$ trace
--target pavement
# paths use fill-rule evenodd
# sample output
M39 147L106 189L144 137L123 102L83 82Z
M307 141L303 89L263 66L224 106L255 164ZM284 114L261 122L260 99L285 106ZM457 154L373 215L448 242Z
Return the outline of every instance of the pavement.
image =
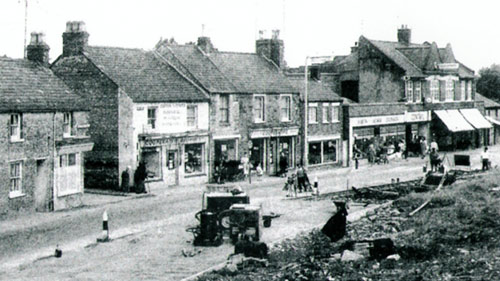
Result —
M166 239L165 232L174 235L169 238L183 244L184 234L179 237L179 232L185 228L187 223L193 222L194 213L201 208L201 187L180 186L167 188L158 183L150 183L150 194L123 194L107 195L86 193L83 198L84 207L70 210L47 213L14 214L0 221L0 261L1 267L14 267L31 263L53 253L55 241L59 241L63 250L78 252L89 247L95 247L95 239L100 233L102 210L109 210L110 216L119 222L110 223L113 230L111 236L115 241L129 237L146 237L148 242L157 243L153 238ZM371 165L362 160L358 169L347 167L310 171L309 176L311 180L318 177L321 194L344 190L352 186L358 187L388 183L397 178L402 181L415 179L423 175L422 168L429 160L418 158L391 160L389 164ZM321 216L311 219L306 212L300 212L301 208L314 210L313 203L304 203L301 199L294 202L285 199L285 192L281 190L286 178L264 176L260 177L252 177L252 183L244 182L237 183L250 195L252 203L261 204L265 210L288 214L273 224L273 229L283 229L291 236L299 231L308 229L323 221L328 215ZM471 151L465 151L455 153L471 155L472 170L481 167L479 155L482 149ZM500 163L500 146L490 147L491 162ZM279 231L273 232L267 231L269 242L283 236ZM195 267L185 269L179 276L189 276L188 272L204 269ZM146 233L153 229L159 231L157 235L151 238ZM294 223L293 229L287 227L287 223ZM446 158L452 159L452 153L447 153ZM149 217L134 215L147 213ZM214 252L230 250L226 246L225 250L218 249ZM123 249L115 245L117 252ZM103 279L100 274L97 279ZM330 208L324 204L323 208Z

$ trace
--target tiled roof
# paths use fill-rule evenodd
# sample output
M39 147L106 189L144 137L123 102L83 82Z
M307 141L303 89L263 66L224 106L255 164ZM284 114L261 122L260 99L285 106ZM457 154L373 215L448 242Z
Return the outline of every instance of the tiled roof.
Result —
M166 58L170 62L176 66L182 72L191 77L209 92L228 93L237 91L236 86L232 84L226 76L212 63L208 57L204 55L200 49L195 45L162 45L157 48L157 52Z
M24 112L71 111L88 110L84 100L74 93L48 68L38 63L20 59L13 59L2 57L0 59L0 112L11 112L16 111Z
M133 49L109 47L87 47L84 54L104 73L113 81L136 102L156 102L207 101L208 97L205 92L192 83L159 57L152 52L139 49Z
M253 53L213 52L209 57L213 62L224 74L228 78L235 84L239 92L252 93L290 93L297 92L295 88L291 85L285 75L281 73L277 67L269 61L261 56Z
M397 42L371 40L361 36L359 41L366 40L379 50L386 56L399 66L406 71L407 76L422 77L426 73L434 72L453 73L457 74L461 77L470 78L474 77L474 72L460 63L455 58L451 45L449 44L444 48L438 48L436 43L434 42L430 44L426 42L422 44L405 44ZM459 63L459 70L437 70L435 66L442 63Z
M208 91L215 93L290 93L296 90L288 83L288 79L280 72L276 66L266 59L256 54L252 53L219 52L215 50L207 54L203 53L196 45L173 45L161 44L157 47L157 51L170 62Z
M480 94L476 92L475 95L475 100L478 101L483 101L484 103L485 108L500 108L500 104Z
M321 82L316 80L310 79L308 82L308 102L319 102L323 101L330 102L336 102L343 101L343 98L337 94L326 85ZM303 76L294 75L288 77L289 80L298 92L300 92L301 96L304 96L305 92L305 82Z

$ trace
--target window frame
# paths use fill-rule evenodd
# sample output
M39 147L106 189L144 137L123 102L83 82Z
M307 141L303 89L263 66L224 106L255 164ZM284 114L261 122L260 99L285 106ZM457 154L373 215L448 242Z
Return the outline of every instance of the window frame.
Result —
M283 122L290 122L292 119L292 96L290 95L280 95L280 121ZM284 116L284 111L286 111L286 116ZM288 99L288 101L285 100Z
M454 82L452 79L448 79L446 80L445 81L445 101L453 101L454 99Z
M12 113L11 115L10 113L9 124L9 138L10 142L18 142L23 141L23 136L22 132L23 128L22 125L23 121L23 117L22 113ZM13 121L14 117L17 117L17 121L14 125ZM14 135L12 131L14 127L15 129L16 127L16 132Z
M467 95L467 101L472 101L472 81L468 80L470 81L467 81L467 87L466 91Z
M266 107L266 96L264 95L254 95L253 98L253 115L254 123L262 123L266 122L265 105ZM258 100L262 101L261 102L261 104L259 101L260 106L260 110L258 112L261 117L257 115L256 105Z
M440 84L438 79L433 79L431 80L430 81L430 93L432 101L433 102L439 102L440 100Z
M422 81L415 81L415 93L414 91L415 98L415 102L418 103L422 102Z
M413 103L414 96L413 95L413 88L414 84L412 80L408 80L407 82L406 80L405 86L406 94L406 98L408 103Z
M229 123L230 118L229 117L229 111L230 99L228 94L221 94L219 97L219 107L220 115L221 117L220 122L225 123Z
M70 137L72 136L73 128L73 112L63 112L63 137Z
M15 161L10 161L9 164L9 198L13 198L23 196L25 195L23 191L23 160L17 160ZM13 176L13 165L19 165L18 174ZM15 189L13 187L13 181L18 183Z
M157 106L149 106L147 109L147 125L152 129L156 129L157 114L158 108ZM153 112L154 114L154 116L152 117L150 116L150 112Z
M185 143L183 148L184 150L184 170L183 168L184 175L188 177L198 175L205 174L206 167L205 162L205 143ZM200 154L200 170L198 171L190 171L192 172L187 171L188 163L190 163L189 159L188 158L188 153L186 147L190 147L188 146L200 146L201 149Z
M330 111L330 104L328 103L323 103L321 109L322 107L322 123L329 123L330 121L328 117L330 117L327 115L332 114L328 111Z
M331 103L331 121L332 123L336 123L340 122L340 103Z
M308 124L317 124L318 122L318 111L317 113L318 104L316 103L309 103L308 106L308 117L307 115ZM312 121L311 115L313 111L314 113L314 120ZM313 108L314 110L314 111L312 110Z
M191 104L186 106L186 123L188 127L193 128L198 128L198 105L191 105ZM194 109L193 116L189 116L190 114L190 109ZM191 120L192 122L192 124L190 123L190 119L194 119L195 120Z
M465 101L467 96L466 91L466 82L465 80L461 80L460 82L461 92L461 101Z

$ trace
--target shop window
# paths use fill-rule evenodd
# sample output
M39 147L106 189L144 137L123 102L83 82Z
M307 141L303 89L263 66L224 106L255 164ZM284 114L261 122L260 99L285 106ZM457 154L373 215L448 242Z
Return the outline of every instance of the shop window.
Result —
M76 155L75 153L71 153L66 157L68 157L67 164L69 166L75 166L76 164Z
M229 95L220 95L220 108L221 118L221 122L228 123L229 121Z
M331 111L331 118L332 122L337 122L341 119L339 117L340 109L340 108L338 104L332 104Z
M337 160L337 154L336 141L332 140L328 140L330 141L324 141L323 144L323 155L324 155L323 159L324 161L323 162L327 163L336 162Z
M155 107L149 107L147 113L147 124L151 127L149 128L154 129L156 128L157 108Z
M10 141L17 141L22 140L22 114L11 114L10 116L9 127L9 131Z
M263 96L254 96L254 100L253 104L254 110L254 121L257 122L264 122L265 120L265 97Z
M324 123L328 123L329 121L328 117L329 105L330 104L327 103L323 104L322 109L322 122Z
M64 137L68 137L72 135L73 127L73 114L70 112L65 112L63 115L63 135Z
M185 147L185 173L187 174L191 174L202 173L203 171L203 144L186 144Z
M291 96L280 96L280 100L281 104L280 103L281 113L281 121L290 121L291 119Z
M59 166L62 167L66 167L67 165L67 155L65 154L61 155L59 157Z
M318 122L317 117L317 104L315 103L313 104L309 104L308 111L308 118L309 124L314 124Z
M422 100L422 85L421 81L416 81L415 84L415 102L421 102Z
M454 92L454 85L453 80L449 79L446 81L445 87L446 97L445 97L447 101L451 101L453 100Z
M321 162L321 142L309 142L309 152L308 163L311 165L320 164Z
M197 108L198 109L197 105L188 105L187 108L187 126L190 127L197 127L197 123L198 117L197 119L198 112Z
M22 184L22 167L23 162L21 161L17 161L15 162L11 162L10 165L10 173L9 171L10 179L10 188L9 197L14 197L23 195Z
M413 102L413 81L406 81L406 94L407 102Z
M308 156L309 164L312 165L326 163L332 163L337 162L337 140L324 140L326 141L312 142L309 143L309 158Z

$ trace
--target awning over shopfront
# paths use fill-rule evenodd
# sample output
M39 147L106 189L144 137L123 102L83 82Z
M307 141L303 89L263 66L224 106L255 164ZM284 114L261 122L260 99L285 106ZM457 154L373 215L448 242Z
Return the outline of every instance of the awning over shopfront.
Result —
M500 126L500 120L497 120L489 116L485 116L485 118L493 124L499 126Z
M474 130L474 129L465 119L461 113L457 110L437 110L433 112L442 120L442 121L451 132L470 131Z
M474 128L479 129L483 129L492 128L492 126L490 122L480 113L478 109L474 108L470 108L472 109L460 109L460 112L465 118Z

